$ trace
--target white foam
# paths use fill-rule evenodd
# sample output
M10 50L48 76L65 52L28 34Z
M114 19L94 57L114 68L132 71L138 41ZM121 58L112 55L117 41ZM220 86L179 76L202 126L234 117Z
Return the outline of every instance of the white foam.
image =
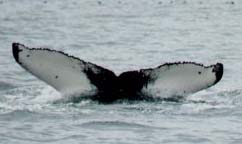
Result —
M42 89L40 94L32 99L32 102L35 103L51 103L57 101L61 99L63 99L63 95L59 93L52 88L48 86L46 86L46 87Z

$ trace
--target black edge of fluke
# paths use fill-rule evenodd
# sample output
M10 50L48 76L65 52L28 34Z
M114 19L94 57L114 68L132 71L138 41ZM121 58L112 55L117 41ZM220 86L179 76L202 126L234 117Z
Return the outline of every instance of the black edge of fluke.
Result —
M23 50L20 50L19 47L19 43L12 43L12 52L14 57L17 63L18 62L19 64L19 52Z
M214 65L213 72L215 72L216 77L216 81L213 83L215 84L219 82L222 78L223 74L223 64L221 63L216 63L218 64Z

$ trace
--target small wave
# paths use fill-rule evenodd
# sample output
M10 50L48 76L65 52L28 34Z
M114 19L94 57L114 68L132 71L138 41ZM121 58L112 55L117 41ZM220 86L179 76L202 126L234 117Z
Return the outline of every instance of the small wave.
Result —
M90 121L92 122L87 122L80 125L83 127L97 129L97 128L100 129L106 129L110 128L111 129L120 128L124 129L127 128L131 129L129 128L138 129L164 129L164 130L167 128L160 128L147 125L138 123L130 122L114 121Z
M13 120L25 119L34 114L35 114L35 113L28 110L15 110L13 111L7 112L0 114L0 118L3 120L8 120L15 119Z
M211 105L225 105L229 106L242 107L242 89L228 89L230 90L214 91L209 91L211 92L206 91L195 94L189 96L188 99L189 100L196 102L204 102Z
M241 110L242 106L242 90L238 89L233 90L213 91L204 91L188 96L187 99L180 103L180 105L175 109L177 110L170 111L168 112L175 114L180 114L184 115L190 114L188 115L195 114L209 114L207 115L213 114L211 115L218 114L216 115L227 113L233 113L239 110Z
M0 91L4 91L10 89L16 88L17 86L15 84L3 81L0 81Z
M22 136L22 137L18 135L8 134L6 134L0 133L0 137L13 139L18 140L19 143L20 141L27 142L38 142L45 143L56 142L54 143L65 140L76 139L85 138L85 136L83 135L76 135L64 136L60 137L62 136L57 136L61 138L55 138L43 137L43 136L39 138L40 137L36 138L33 138L33 135L32 138L30 134L30 136L26 135L28 136Z

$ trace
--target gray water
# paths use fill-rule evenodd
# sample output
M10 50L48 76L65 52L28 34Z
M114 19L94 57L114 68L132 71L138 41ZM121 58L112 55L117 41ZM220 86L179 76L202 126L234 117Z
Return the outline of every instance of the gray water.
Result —
M26 144L31 143L89 143L111 143L115 144L128 143L132 144L137 143L170 143L192 143L199 143L238 144L242 142L242 36L242 1L238 0L183 0L83 0L41 0L37 1L23 0L0 0L0 143L22 143ZM185 61L193 61L209 65L218 62L224 63L224 78L215 86L197 93L190 95L182 102L171 102L159 101L155 102L139 101L130 102L126 101L105 105L89 100L84 100L78 103L71 102L55 102L64 99L62 95L21 68L13 59L11 49L11 42L20 42L31 47L47 47L62 51L113 70L118 74L124 71L157 66L166 62Z

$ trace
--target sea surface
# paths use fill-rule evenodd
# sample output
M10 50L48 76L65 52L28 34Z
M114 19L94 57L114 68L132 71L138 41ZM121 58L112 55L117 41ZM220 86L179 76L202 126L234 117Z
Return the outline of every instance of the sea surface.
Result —
M175 144L179 143L186 144L240 144L242 140L242 1L238 0L67 0L0 0L0 144L40 144L45 143L52 144L56 143L61 144L98 144L102 143L109 144ZM16 63L12 55L11 48L12 42L19 42L31 47L45 47L63 51L87 61L92 62L112 70L117 74L129 70L154 67L166 62L187 61L192 61L208 65L220 62L224 64L224 75L222 79L217 85L210 88L187 96L182 102L160 101L123 101L110 104L102 104L89 100L83 100L79 102L61 101L64 97L52 88L27 72Z

